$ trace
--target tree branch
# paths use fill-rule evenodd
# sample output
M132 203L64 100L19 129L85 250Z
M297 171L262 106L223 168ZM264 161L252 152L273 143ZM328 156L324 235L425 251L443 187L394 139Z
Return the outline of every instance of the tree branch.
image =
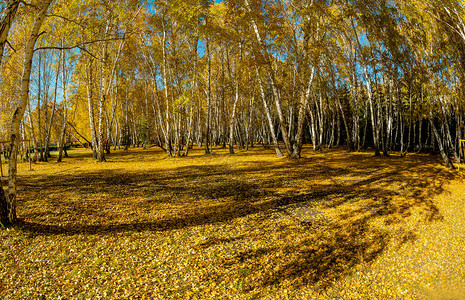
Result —
M16 52L16 50L11 44L8 40L5 41L11 49L15 52Z
M84 47L78 47L79 49L85 52L91 56L92 57L96 59L97 60L99 60L99 58L97 57L89 51Z
M90 146L92 148L93 144L92 146L92 142L91 142L85 138L82 134L79 133L75 127L71 122L67 121L67 124L71 126L74 131L87 142Z
M75 45L69 46L62 46L64 47L56 46L45 46L34 49L34 53L35 51L44 50L69 50L77 48L80 48L86 45L100 42L111 41L123 40L126 38L124 37L117 37L113 38L105 39L94 40L86 42L83 42Z
M54 14L50 14L46 16L49 17L53 17L60 18L68 22L75 24L84 28L86 28L88 27L79 22L68 18L60 15Z
M38 6L36 5L31 4L26 2L22 0L18 1L25 6L30 7L37 9L38 9Z

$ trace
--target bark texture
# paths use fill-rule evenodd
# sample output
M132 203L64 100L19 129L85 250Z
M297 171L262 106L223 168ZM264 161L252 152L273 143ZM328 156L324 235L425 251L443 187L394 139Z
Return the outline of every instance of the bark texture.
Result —
M5 227L9 225L7 214L7 202L6 197L4 192L3 187L0 186L0 227Z
M21 87L18 104L11 120L10 135L10 150L11 154L9 158L8 196L7 199L7 213L8 223L13 224L17 221L16 210L16 185L17 163L17 152L18 142L20 135L20 125L24 115L29 98L30 78L32 66L32 62L34 51L34 47L38 37L40 29L45 19L47 11L52 1L53 0L46 0L43 4L35 19L33 28L31 32L27 43L25 49L21 82Z

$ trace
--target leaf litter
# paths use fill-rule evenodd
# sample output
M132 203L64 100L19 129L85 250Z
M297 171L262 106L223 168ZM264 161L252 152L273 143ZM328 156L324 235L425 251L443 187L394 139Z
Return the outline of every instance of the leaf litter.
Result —
M414 299L446 298L459 299L465 297L465 233L463 175L440 166L436 157L412 154L406 157L376 158L370 152L351 153L335 150L314 153L308 147L299 161L278 158L263 149L256 148L229 156L226 149L217 149L213 155L203 155L201 149L194 149L189 157L166 159L161 151L136 149L112 152L107 163L95 163L87 150L70 151L72 157L63 163L36 163L32 172L24 165L19 165L18 226L0 232L0 295L6 299L69 299L147 298L158 299Z

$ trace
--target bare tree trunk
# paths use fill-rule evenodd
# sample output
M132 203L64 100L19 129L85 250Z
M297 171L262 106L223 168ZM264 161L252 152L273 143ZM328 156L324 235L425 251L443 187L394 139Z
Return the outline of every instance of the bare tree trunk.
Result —
M368 96L368 100L371 116L371 121L372 127L373 137L375 152L375 156L380 156L379 141L380 140L379 133L379 118L375 118L375 113L374 109L373 96L371 84L371 79L367 67L367 63L362 53L362 48L360 42L354 23L352 21L352 28L354 32L356 39L356 43L358 47L361 57L361 62L363 69L366 81L366 87ZM376 80L376 74L375 78ZM376 69L375 72L376 73Z
M162 50L163 60L162 73L164 88L166 110L165 113L165 144L167 155L168 157L172 157L171 132L170 123L169 105L169 101L167 71L167 65L166 42L166 26L164 17L162 23L163 29Z
M34 124L30 107L30 101L28 101L28 105L29 123L31 136L32 142L34 149L34 159L33 157L34 162L36 162L38 158L38 149L37 140L34 131Z
M7 208L8 206L7 200L2 185L1 178L0 180L0 228L4 228L6 226L10 223L8 220L8 212Z
M4 9L0 18L0 64L3 58L5 43L6 45L7 41L10 29L14 19L15 19L17 10L19 5L22 1L16 0L10 0L6 2L8 3Z
M358 86L356 77L354 72L352 78L352 82L351 87L353 102L353 124L352 139L354 146L354 150L356 151L360 151L360 146L361 148L360 141L360 131L359 124L360 126L359 119L360 119L359 114L359 109Z
M161 147L161 141L159 145L164 151L166 151L168 157L172 156L171 152L170 139L167 132L165 127L163 124L160 102L161 101L159 96L157 83L155 79L154 83L156 98L156 111L157 111L156 115L158 119L159 128L161 129L165 142L165 148ZM154 113L155 115L155 106L153 106Z
M25 48L25 52L23 64L23 68L21 80L21 87L17 107L11 119L10 136L10 148L11 154L9 160L8 194L7 201L7 220L9 224L13 224L17 221L16 208L16 186L17 164L17 154L18 140L20 137L20 125L24 115L29 97L29 90L31 70L35 44L39 35L39 31L45 18L48 9L52 1L52 0L43 1L43 6L38 13L35 19L31 33Z
M93 85L92 87L93 81L92 62L92 58L89 58L89 64L87 68L87 90L88 108L89 124L91 133L92 143L93 158L97 160L97 152L98 146L97 135L95 127L95 120L93 98Z
M314 152L318 150L317 144L318 146L317 137L317 130L316 125L317 127L315 114L312 107L309 107L310 121L309 127L311 135L312 143L312 147Z
M441 109L443 114L444 120L445 130L446 136L449 146L450 146L453 153L454 157L457 162L459 162L459 158L456 146L452 138L450 131L449 122L449 118L447 117L447 113L445 107L445 103L444 105L445 99L444 102L441 98L443 97L441 95L439 98L439 104L441 105Z
M256 97L252 96L249 101L249 105L248 120L246 129L247 143L247 151L250 143L250 148L253 148L254 146L254 137L252 136L253 132L253 127L252 123L253 117L253 112L254 112L253 108L255 100L255 98ZM255 92L251 93L254 94L254 93ZM251 133L252 130L252 135Z
M57 70L54 87L54 97L53 101L51 115L47 125L47 117L45 117L45 131L44 152L44 161L48 161L48 158L51 157L50 154L49 148L51 141L51 135L53 122L55 115L56 111L56 107L58 90L58 82L61 65L59 62ZM45 109L46 113L47 111L47 106Z
M373 97L371 89L371 83L366 66L364 66L364 68L366 79L366 86L368 95L368 99L371 116L371 120L373 136L374 146L375 152L375 156L379 156L380 155L380 151L379 146L380 145L379 138L379 123L377 118L376 118L374 105L373 101Z
M59 142L60 144L59 145L57 162L61 162L62 160L66 134L67 122L67 116L68 112L67 108L66 87L66 74L65 57L63 49L61 54L62 62L62 94L63 116L61 133Z
M106 154L110 154L111 144L112 141L116 148L116 144L114 141L112 133L114 124L116 123L116 112L118 101L117 103L118 93L118 89L116 86L116 92L111 93L113 94L113 95L111 103L111 116L112 117L108 118L108 114L106 114L107 127L106 134L106 142L107 140L105 147ZM146 94L146 100L148 96ZM148 103L145 104L148 106ZM148 111L146 114L148 115ZM116 127L116 131L117 133L117 129Z
M423 151L422 136L422 128L423 120L421 116L419 118L419 123L418 128L419 126L418 141L418 152L422 152Z
M287 133L287 127L285 119L281 109L280 98L278 90L278 86L276 80L275 72L273 69L270 58L263 40L260 33L257 25L254 19L252 17L250 20L261 52L265 59L265 65L267 69L270 79L271 86L278 115L280 122L282 137L289 157L292 157L292 153L293 153L288 134ZM249 0L245 0L245 4L248 11L251 11L249 3Z
M65 109L63 117L63 122L60 136L58 148L58 153L57 162L62 162L63 156L64 151L65 151L66 130L67 126L66 125L67 113ZM66 153L65 156L66 157L67 157Z
M446 165L449 169L455 169L455 167L452 162L449 158L444 148L444 143L439 133L438 132L433 120L432 113L430 112L429 122L433 133L439 148L440 152L441 155Z
M192 136L194 128L193 124L194 122L194 107L191 103L191 105L188 117L188 124L186 144L186 148L183 154L183 156L188 156L188 154L190 146L190 141L192 140Z
M264 107L271 135L272 140L275 146L275 151L278 157L282 157L283 155L279 147L279 145L275 132L275 130L273 122L271 115L270 110L267 103L265 94L263 86L257 66L255 69L260 89L260 93Z
M353 147L352 145L351 136L351 134L349 128L342 105L339 98L337 100L337 104L339 107L340 111L343 121L345 128L346 133L347 145L351 151Z
M39 52L38 63L38 82L37 87L38 91L37 102L37 124L38 136L35 135L34 130L33 120L31 112L31 108L30 101L28 107L30 124L31 130L31 136L34 149L34 162L38 161L43 161L43 154L39 149L41 148L41 115L40 111L41 105L41 52ZM39 151L40 151L40 159L39 156Z
M335 119L335 115L332 109L331 110L331 125L329 129L329 130L331 133L329 135L328 149L331 149L334 142L335 136L335 123L336 125Z
M322 93L320 93L318 99L319 97L319 102L317 105L317 112L319 127L319 135L318 146L321 151L323 148L324 139L325 119L323 103L323 98Z
M398 118L399 125L398 128L399 128L398 131L400 131L400 151L401 157L406 156L406 155L408 151L408 146L409 145L405 146L404 129L405 128L404 121L404 117L402 113L403 109L402 103L400 97L398 99L399 110L400 110Z
M237 78L236 77L235 96L232 111L230 123L230 127L229 146L229 152L230 154L234 154L234 130L236 115L236 111L237 103L239 99L239 83Z
M98 128L98 142L97 140L98 150L97 156L99 162L105 162L106 160L105 155L105 151L104 130L104 123L103 125L104 119L103 120L104 114L104 107L106 95L102 95L102 96L99 102L99 107Z
M299 108L296 139L295 146L292 154L292 158L297 159L301 158L301 153L303 142L303 137L305 116L305 112L310 95L312 85L315 71L315 67L312 67L310 78L309 78L305 92L301 97L301 102Z
M186 148L184 152L183 156L188 156L189 151L191 146L190 145L191 140L193 145L194 125L194 104L190 102L190 109L188 119L188 135L186 141ZM194 58L193 65L194 74L196 74L197 68L197 51L198 37L196 37L192 45L193 47ZM195 97L195 92L198 88L197 80L197 76L193 76L192 83L193 87L191 96L193 101Z
M415 129L413 125L413 116L412 99L411 84L410 82L408 87L409 103L409 127L408 132L407 145L405 151L406 153L406 155L409 150L411 145L412 145L412 133L414 136L415 130ZM413 148L415 148L415 138L413 138Z
M206 118L205 123L206 121L205 140L205 144L204 146L205 150L205 154L210 154L211 152L209 147L211 142L210 139L210 134L211 128L210 130L211 118L211 63L210 50L210 46L208 38L207 38L206 42L207 68L207 89L206 93L207 95Z
M7 3L0 18L0 65L3 57L5 44L6 44L11 26L15 18L18 7L21 1L17 0L9 1ZM6 198L2 185L0 180L0 226L3 227L8 225L13 222L9 220L11 207L15 209L15 206L12 207L11 202L15 203L14 199L11 201ZM14 210L11 215L13 217L12 221L14 222L16 219L16 211Z
M335 108L334 107L336 118L336 123L337 137L335 147L338 148L340 144L341 134L341 126L340 121L339 110L337 106L337 104Z
M42 128L41 117L41 85L42 81L41 74L41 66L42 56L40 51L39 53L39 57L38 76L38 93L37 114L38 139L37 137L38 144L38 150L41 154L37 153L37 155L41 155L39 157L39 161L44 161L43 142ZM47 105L44 105L45 109L46 112L48 110ZM48 90L46 93L46 97L48 97ZM45 67L45 62L44 65Z

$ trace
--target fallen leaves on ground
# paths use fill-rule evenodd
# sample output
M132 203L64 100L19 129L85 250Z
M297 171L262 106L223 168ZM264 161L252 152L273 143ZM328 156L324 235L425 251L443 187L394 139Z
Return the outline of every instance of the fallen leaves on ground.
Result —
M137 149L113 152L106 163L95 163L87 150L70 151L71 157L63 163L37 163L30 172L25 165L20 165L18 200L19 226L0 232L0 295L8 299L69 299L147 298L156 299L397 299L459 298L465 296L465 232L463 176L440 166L436 157L412 154L406 157L373 157L370 152L353 153L337 150L314 153L305 148L304 158L298 161L276 158L271 151L256 148L229 156L226 149L217 149L213 155L203 155L201 149L194 149L189 157L166 159L161 151Z

